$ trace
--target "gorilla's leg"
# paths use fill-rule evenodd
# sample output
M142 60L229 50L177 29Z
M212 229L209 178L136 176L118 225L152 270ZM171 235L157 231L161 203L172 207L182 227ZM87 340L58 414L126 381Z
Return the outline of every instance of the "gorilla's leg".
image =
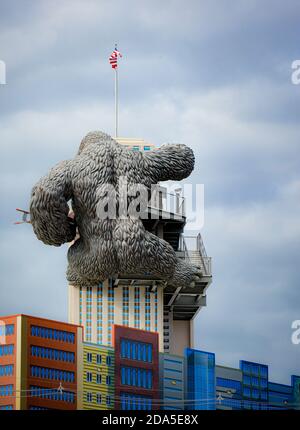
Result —
M68 260L67 279L70 284L76 286L94 286L108 278L114 269L117 270L111 242L105 241L98 237L90 239L88 246L80 238L74 242L74 244L68 249Z
M190 287L195 287L195 282L199 281L202 276L202 272L198 266L191 265L191 264L181 259L177 259L177 263L176 264L174 273L172 278L170 279L169 284L177 287L181 286L185 288Z
M200 278L202 274L199 268L179 259L176 255L173 249L169 243L146 231L145 230L144 245L144 249L141 253L142 258L141 260L142 268L146 271L158 277L167 281L170 285L184 287L182 288L193 287Z

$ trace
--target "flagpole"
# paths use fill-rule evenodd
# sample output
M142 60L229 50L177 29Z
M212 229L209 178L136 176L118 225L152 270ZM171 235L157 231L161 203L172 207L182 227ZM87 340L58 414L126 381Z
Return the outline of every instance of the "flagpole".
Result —
M116 66L115 71L115 137L118 137L118 69Z
M118 67L116 67L115 70L115 137L118 137ZM117 42L115 45L115 49L117 52Z

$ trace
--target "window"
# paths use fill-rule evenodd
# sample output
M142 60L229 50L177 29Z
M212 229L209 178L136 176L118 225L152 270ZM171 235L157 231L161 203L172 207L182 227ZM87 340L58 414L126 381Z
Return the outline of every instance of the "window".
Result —
M134 151L139 151L140 150L139 146L133 146L132 149Z
M267 379L260 379L260 384L261 388L267 388L268 384L268 383Z
M93 393L88 392L87 395L87 402L91 403L93 400Z
M44 379L57 380L67 382L71 382L71 383L75 381L75 373L73 372L56 369L40 367L38 366L31 366L30 369L30 376Z
M106 405L109 406L111 405L111 396L107 395L106 398Z
M7 335L5 336L13 335L14 333L14 324L9 324L7 325L0 325L0 336L2 336Z
M107 356L106 358L106 362L107 366L110 366L111 364L111 356Z
M0 345L0 357L3 356L9 355L13 355L14 353L14 345Z
M266 366L260 366L260 376L264 378L267 378L268 376L268 367Z
M87 362L92 362L92 353L87 353Z
M243 390L243 395L246 397L251 397L251 391L249 387L244 387Z
M241 391L241 382L234 380L223 378L217 377L216 380L216 384L217 386L227 388L233 390L238 393L242 392Z
M112 326L114 323L114 289L113 280L111 279L109 280L108 295L108 330L107 337L109 346L111 343L111 338Z
M261 391L260 396L261 394L261 399L263 400L267 400L268 396L268 395L267 391Z
M93 377L92 379L92 373L91 372L87 372L86 375L86 381L88 382L92 382Z
M82 304L83 300L82 295L83 297L82 287L80 287L80 296L79 300L80 304L79 307L79 324L82 325Z
M102 402L102 395L99 393L98 392L96 398L97 404L101 404Z
M148 331L150 331L151 322L151 318L150 316L151 312L150 299L150 289L148 286L145 291L145 329Z
M128 367L122 366L121 369L121 384L124 385L134 386L143 388L148 389L152 389L153 379L152 371L150 370L145 369Z
M150 146L144 146L144 151L148 151L151 150Z
M13 385L0 385L0 396L12 396L13 394Z
M157 288L154 294L155 310L155 326L154 331L157 332L158 330L158 291Z
M246 385L251 385L251 380L250 376L246 375L244 375L243 378L243 383Z
M152 358L153 348L152 344L148 344L127 339L121 339L121 357L133 360L148 362L152 362Z
M102 378L101 374L97 374L96 379L97 384L101 384L102 380Z
M91 328L92 309L92 298L93 300L92 291L92 287L87 287L86 292L86 339L89 343L91 340L91 333L92 327Z
M13 410L13 405L1 405L0 408L0 410Z
M14 365L10 364L8 365L4 365L0 366L0 377L3 376L12 376L14 372Z
M121 393L121 410L151 410L152 408L152 399L149 397L126 393Z
M103 286L101 282L97 288L97 343L100 344L102 343L102 315L103 293ZM100 364L101 362L101 355L99 355L100 359ZM98 355L97 358L97 362L99 365L98 359Z
M111 377L112 376L108 375L106 377L106 385L111 385Z
M99 354L97 354L97 364L101 364L102 360L102 356Z
M43 358L51 360L56 360L73 363L75 362L75 353L71 352L49 348L46 348L32 345L31 348L31 356Z
M43 387L35 386L30 386L30 396L33 397L39 397L50 400L63 401L69 403L74 403L75 401L75 396L74 392L67 391L63 391L61 394L57 389L52 389Z
M31 326L31 336L45 338L68 343L75 343L75 334L70 332L67 332L62 330L58 330L32 325Z
M123 304L122 308L123 312L123 324L124 326L128 326L129 324L129 287L123 287Z

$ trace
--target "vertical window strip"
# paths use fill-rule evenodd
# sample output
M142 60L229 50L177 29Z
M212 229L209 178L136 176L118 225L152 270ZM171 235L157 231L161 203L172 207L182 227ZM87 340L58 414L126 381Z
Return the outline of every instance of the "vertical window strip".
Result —
M123 304L122 308L123 314L123 325L128 326L129 324L129 287L123 287Z
M114 293L113 282L110 278L109 282L108 295L108 344L111 345L111 338L112 326L114 323Z
M150 299L150 290L148 286L145 291L145 329L148 331L150 331L150 321L151 315L150 308L151 304Z
M98 344L102 344L102 316L103 296L103 285L102 283L98 286L97 291L97 340Z
M82 296L82 287L80 287L80 291L79 306L79 322L81 326L82 324L82 299L83 301Z
M86 292L86 339L89 343L91 340L91 332L92 324L91 326L92 312L92 287L87 287Z
M134 327L136 328L140 328L140 287L135 287L134 292Z

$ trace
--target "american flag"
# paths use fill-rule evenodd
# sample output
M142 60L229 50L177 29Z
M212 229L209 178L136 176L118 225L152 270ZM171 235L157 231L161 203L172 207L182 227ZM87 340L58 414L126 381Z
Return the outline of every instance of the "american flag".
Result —
M118 57L122 57L121 53L116 49L118 48L115 48L111 55L110 54L109 61L110 63L112 68L115 69L118 67L117 61Z

